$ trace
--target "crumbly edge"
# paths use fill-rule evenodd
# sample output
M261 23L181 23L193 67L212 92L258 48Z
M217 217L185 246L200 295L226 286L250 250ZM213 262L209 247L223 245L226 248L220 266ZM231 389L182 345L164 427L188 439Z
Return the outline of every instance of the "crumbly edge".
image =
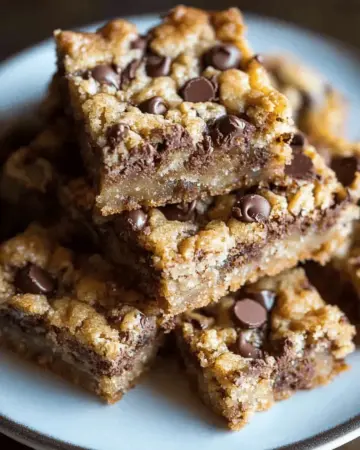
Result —
M171 273L152 266L151 262L154 257L151 253L130 245L111 229L103 230L100 238L104 243L105 253L116 263L128 264L135 273L141 274L139 287L150 295L158 298L162 303L162 308L170 314L177 314L189 309L200 307L217 300L228 292L236 290L247 282L253 282L265 275L274 275L307 259L317 260L323 264L330 259L335 250L344 243L351 230L351 221L358 217L358 212L356 206L350 204L346 204L339 207L335 214L329 214L315 224L301 223L305 230L298 224L289 229L289 233L285 236L273 238L258 248L249 249L249 253L237 261L235 257L229 257L226 263L216 266L199 267L193 270L191 264L178 264L176 268L180 275L172 278Z
M344 137L347 120L348 105L342 94L335 89L318 73L290 56L269 55L266 59L266 65L272 80L273 85L279 89L289 100L295 115L295 120L297 125L317 148L319 152L330 165L333 159L354 157L360 161L360 143L352 142ZM360 174L358 170L348 188L350 194L355 201L360 198Z
M280 150L278 158L266 149L252 149L245 146L240 152L240 145L227 152L220 148L211 151L207 154L203 153L203 158L190 167L181 166L165 174L153 171L139 170L137 174L130 177L126 174L108 182L104 179L96 197L96 206L103 216L108 216L125 211L138 209L142 207L149 208L163 205L181 203L188 203L196 199L204 199L229 192L236 187L250 187L270 180L279 179L284 176L284 164ZM163 162L167 159L169 163L178 159L177 155L186 162L190 158L185 148L173 150L169 149L166 157L164 152L161 156ZM94 166L95 162L88 164L88 171ZM83 159L87 158L83 152Z
M138 352L133 361L132 367L119 374L109 376L99 375L97 376L85 369L80 359L75 360L67 354L64 348L56 348L52 343L44 341L43 337L34 333L27 333L22 329L21 322L16 324L1 317L0 345L13 351L26 359L34 362L42 367L50 370L65 379L99 396L109 403L114 403L122 398L125 393L137 384L139 378L149 369L155 358L158 350L162 343L163 337L158 337L157 341L146 345Z
M0 315L5 316L17 323L22 320L22 327L39 329L47 339L55 345L62 346L76 358L76 354L80 354L89 370L106 375L111 375L123 369L141 347L152 341L161 333L160 324L171 329L171 323L165 319L155 317L152 299L147 300L144 295L133 289L124 287L120 282L122 274L108 263L99 255L79 255L58 244L48 229L33 224L24 232L3 243L0 247ZM15 280L16 274L30 263L44 269L56 282L56 290L48 296L40 294L21 293L16 289Z
M284 258L280 259L277 265L272 264L272 274L278 273L282 270L296 264L299 259L303 260L311 258L324 262L329 259L334 250L343 243L351 228L351 221L358 217L357 207L345 201L333 211L329 210L315 225L309 233L311 244L310 248L296 249L296 254L288 254L288 241L284 244L279 240L278 244L274 244L265 248L265 254L261 255L261 250L254 252L249 256L254 258L254 264L247 264L242 272L235 268L233 275L228 275L226 283L230 283L231 289L236 289L248 279L250 273L253 273L252 281L263 275L269 274L268 269L267 258L274 253L275 248L280 255L283 251L288 258L284 265ZM171 290L166 287L166 270L151 268L152 253L141 248L136 241L127 241L123 239L124 233L121 233L121 229L104 224L97 230L101 240L105 245L105 250L115 263L129 264L134 271L141 273L142 286L150 295L169 299ZM218 298L226 293L225 288L219 287L219 293L214 286L208 290L210 299ZM94 229L91 218L80 214L78 210L73 211L75 219L87 223L90 228ZM294 235L288 239L292 246L298 246L297 239L299 235L292 230ZM204 270L204 279L201 283L208 285L209 280L213 279ZM238 281L234 282L228 281L231 276ZM226 265L224 265L224 274L221 278L226 277ZM196 271L192 271L192 278L196 277ZM164 307L169 309L169 304L165 301ZM302 241L307 233L303 230ZM179 293L178 285L173 291ZM193 307L204 305L192 303ZM259 270L259 260L262 261L260 265L263 269ZM336 224L333 230L328 228ZM203 300L206 296L202 292ZM165 289L160 286L165 284ZM307 224L305 230L309 228ZM302 229L298 226L297 230ZM306 218L303 223L306 224ZM196 290L193 295L196 296Z
M210 284L213 298L219 298L227 292L220 289L219 295L214 287L221 278L227 286L237 285L228 279L233 277L239 280L236 289L249 278L247 267L254 269L254 265L248 263L250 257L255 261L268 257L266 248L272 244L280 257L282 251L291 258L287 263L280 258L275 274L301 260L310 258L328 260L335 247L330 243L326 246L324 234L335 238L336 242L340 245L349 231L346 221L350 222L358 217L359 211L351 202L348 191L338 182L333 171L329 169L313 147L306 144L302 152L312 161L313 171L310 178L297 180L286 176L279 185L259 187L256 192L266 198L272 207L267 223L244 223L234 218L230 212L237 198L236 193L213 198L198 204L199 219L183 221L167 220L165 210L154 208L146 212L147 220L146 226L139 231L129 227L126 214L107 218L102 217L94 210L95 194L84 179L77 179L60 188L61 202L74 218L86 224L105 244L106 251L115 262L131 266L142 274L143 284L148 284L147 293L165 298L164 310L172 306L166 300L179 295L181 291L189 293L202 283ZM310 242L318 232L319 244L311 242L309 249L292 248L297 251L290 255L286 249L281 249L281 240L294 237L304 239L308 233ZM333 233L327 229L338 223ZM181 311L175 307L170 313ZM318 251L321 247L326 248L326 252ZM268 274L261 270L259 276ZM230 268L230 276L225 271Z
M326 305L315 289L311 288L302 269L295 269L275 277L262 279L254 288L269 289L277 293L277 303L272 313L270 336L273 348L269 355L259 360L243 357L232 352L229 348L234 342L236 335L234 328L216 327L216 323L200 331L192 321L192 313L184 316L184 322L177 327L177 340L188 373L197 388L202 399L218 414L226 419L230 428L236 430L244 426L255 411L266 409L276 400L287 398L299 389L310 389L328 382L336 375L347 368L343 358L354 350L353 340L355 333L354 327L349 324L341 311L335 306ZM204 318L209 321L209 309Z
M275 367L275 361L271 357L259 367L244 364L241 369L244 373L233 373L210 368L203 368L191 350L189 345L180 333L176 333L177 341L177 345L185 365L186 372L192 387L200 396L201 400L217 414L225 419L229 428L234 431L239 430L245 426L256 411L264 411L270 408L274 404L274 399L272 391L273 381L271 377ZM241 377L241 381L248 391L242 389L240 384L231 385L235 380L236 375ZM226 361L226 355L222 362L231 364L231 360ZM234 398L240 397L238 401L231 399ZM225 394L227 388L231 393ZM221 356L219 360L221 365Z

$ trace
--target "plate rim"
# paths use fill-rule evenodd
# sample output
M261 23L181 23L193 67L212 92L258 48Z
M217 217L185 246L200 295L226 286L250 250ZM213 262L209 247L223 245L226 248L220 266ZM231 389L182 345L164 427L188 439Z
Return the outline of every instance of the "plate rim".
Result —
M337 448L338 445L342 445L353 440L352 437L348 440L342 440L354 432L358 432L353 438L360 437L360 413L345 422L325 431L321 432L303 440L288 444L284 446L278 447L273 450L311 450L332 449ZM24 425L20 424L1 414L0 417L0 432L17 441L36 449L53 450L92 450L87 447L78 446L36 431Z
M298 441L279 447L272 450L330 450L353 440L360 436L360 413L350 419L336 426L302 440ZM35 449L48 450L93 450L90 448L76 445L37 431L25 425L19 423L0 413L0 432L14 440ZM257 20L264 19L270 22L274 22L286 27L294 28L299 31L305 31L318 39L324 39L331 44L342 46L358 55L360 54L360 49L350 43L344 42L326 34L323 35L309 28L301 26L295 23L282 20L275 17L264 15L245 12L244 16ZM51 44L51 38L40 41L31 46L22 49L7 57L0 62L0 73L9 64L13 64L31 51L41 50L41 48ZM134 21L136 19L152 19L160 14L155 12L124 16L125 19ZM78 26L73 29L78 30L87 30L97 27L111 19L105 19L102 21ZM345 438L351 435L350 440Z

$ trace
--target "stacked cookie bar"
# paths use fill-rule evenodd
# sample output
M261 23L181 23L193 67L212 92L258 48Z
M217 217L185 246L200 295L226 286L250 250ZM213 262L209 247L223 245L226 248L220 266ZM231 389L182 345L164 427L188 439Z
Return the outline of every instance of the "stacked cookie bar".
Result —
M345 136L347 111L346 102L342 95L333 88L322 76L303 64L296 61L292 58L285 58L281 56L268 56L266 64L274 84L288 97L292 104L297 123L312 142L316 143L317 148L327 163L335 172L339 181L346 187L353 201L359 201L360 195L360 142L351 142ZM323 267L313 264L307 264L307 271L311 279L327 299L338 302L351 314L353 322L359 325L360 321L358 270L359 266L359 226L357 222L353 228L351 235L335 253L330 263Z
M131 23L116 19L93 33L55 31L59 67L51 86L51 116L37 138L10 155L3 167L0 183L0 194L5 207L25 211L21 232L0 245L0 314L2 343L75 381L111 402L120 398L149 366L167 335L172 332L190 377L195 379L201 398L235 430L243 426L253 412L269 408L273 402L287 397L299 389L309 389L325 383L347 367L344 359L353 349L354 328L339 307L327 305L297 264L309 259L325 265L339 248L345 246L358 218L355 190L343 185L312 143L294 123L293 101L278 90L262 59L253 53L245 37L245 24L237 8L213 13L179 5L144 37Z

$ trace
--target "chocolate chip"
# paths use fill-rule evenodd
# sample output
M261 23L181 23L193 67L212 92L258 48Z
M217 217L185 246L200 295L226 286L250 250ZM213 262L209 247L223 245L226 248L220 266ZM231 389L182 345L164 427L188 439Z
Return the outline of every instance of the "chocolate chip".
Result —
M175 220L183 222L194 219L195 211L197 201L195 200L190 203L186 204L179 204L169 205L163 208L162 207L162 211L165 216L168 220Z
M136 71L138 68L140 64L140 60L132 60L123 71L121 75L121 87L123 88L124 86L128 84L134 79L136 75Z
M163 57L156 55L151 55L146 58L146 71L148 76L155 77L167 76L169 74L171 65L171 59L168 57Z
M270 214L271 210L270 204L267 199L257 194L248 194L239 198L236 202L232 209L232 213L235 218L247 223L254 222L265 222L268 218Z
M236 353L245 358L251 358L256 359L261 358L262 354L261 350L257 348L247 341L247 332L240 331L236 344Z
M285 166L285 171L286 175L296 179L314 179L314 169L312 161L307 155L305 155L301 147L295 146L293 148L293 158L291 164Z
M138 105L139 108L142 112L152 114L164 114L167 112L168 108L164 100L159 96L155 96Z
M298 132L296 133L295 133L291 140L290 145L293 147L298 147L296 146L302 147L305 145L306 141L305 135L303 133L299 132Z
M236 319L240 322L241 326L248 328L258 328L262 326L267 320L267 313L266 309L257 302L251 299L245 298L247 299L240 300L235 303L233 311Z
M127 134L129 130L129 126L126 124L122 123L118 123L108 128L107 133L108 143L113 146L116 145L122 141Z
M246 297L254 300L261 304L267 311L271 311L274 305L275 301L276 295L273 291L267 290L251 290L251 288L247 288L245 293Z
M91 72L92 76L95 80L101 84L105 84L110 86L114 86L117 90L119 88L120 80L120 78L118 74L110 65L99 65L94 68L93 68Z
M360 170L360 161L355 157L345 157L343 158L334 158L331 162L331 167L336 174L338 179L343 185L347 187L354 181L355 173Z
M217 100L218 98L218 89L219 87L217 77L214 75L210 77L209 80L212 84L214 89L214 100Z
M130 225L134 231L140 231L145 227L147 220L147 214L140 209L138 210L130 211L126 213L125 212L127 221Z
M16 273L15 281L15 285L18 290L23 293L38 294L48 294L52 292L55 288L55 283L53 279L50 274L40 267L34 264L30 264Z
M240 118L234 115L226 115L217 119L213 124L209 125L211 138L215 146L220 146L226 148L231 148L237 142L239 137L241 137L244 146L248 145L255 130L255 126L243 118Z
M147 41L146 37L142 36L138 36L138 38L134 40L131 44L131 49L138 49L143 51L145 50L147 45Z
M214 99L216 94L214 85L210 80L204 77L199 77L188 80L182 88L180 93L184 100L190 102L203 102L210 101Z
M221 45L216 45L205 54L204 60L206 65L214 66L214 68L222 71L238 67L240 62L241 55L239 49L233 45L229 44L225 44Z
M229 115L218 118L214 125L220 132L224 137L231 135L234 137L242 134L247 124L245 120L233 115Z

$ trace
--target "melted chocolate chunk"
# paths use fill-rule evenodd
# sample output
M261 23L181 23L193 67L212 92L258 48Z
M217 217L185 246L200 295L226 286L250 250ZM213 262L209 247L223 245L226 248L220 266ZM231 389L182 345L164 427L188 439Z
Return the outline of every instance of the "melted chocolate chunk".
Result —
M353 156L351 157L345 157L343 158L339 157L332 159L331 163L331 167L336 174L339 181L346 187L347 187L354 181L355 173L360 170L360 162L358 158Z
M49 294L54 291L55 287L55 283L53 279L49 273L40 267L34 264L30 264L18 272L15 277L15 285L18 290L23 293L38 294Z
M126 213L123 214L126 214L126 219L129 224L134 231L141 231L145 227L147 220L147 216L145 212L144 213L141 209L139 210L130 211Z
M199 77L188 80L182 88L180 93L183 99L188 102L205 102L214 100L216 93L214 85L210 80L204 77Z
M296 179L310 180L314 178L315 174L314 173L314 169L312 161L303 151L301 147L297 146L293 146L293 158L291 164L285 166L285 171L286 175Z
M254 222L265 222L268 218L271 212L271 208L270 204L267 199L259 195L255 194L248 194L239 198L236 202L232 209L232 213L235 218L242 221L247 223Z
M306 142L306 138L304 134L300 132L296 132L298 133L295 133L291 140L290 145L293 147L302 147L304 146Z
M224 71L233 68L237 68L240 62L241 56L239 49L233 45L229 44L224 44L222 45L216 45L205 54L204 59L206 65L211 66L218 70Z
M139 49L143 51L146 49L147 45L147 38L144 36L138 36L138 38L133 41L132 42L130 47L132 48L130 49Z
M138 106L141 111L145 113L154 114L164 114L167 112L168 108L165 102L162 97L158 96L155 96L143 102Z
M245 292L245 296L252 299L256 301L264 307L267 311L271 311L274 305L276 297L276 295L273 291L267 290L252 290L251 288L247 288Z
M247 341L247 332L241 331L240 330L236 344L236 350L235 348L236 353L245 358L250 358L257 359L261 357L262 355L262 351Z
M161 209L163 213L168 220L175 220L183 222L191 220L194 218L197 201L195 200L190 203L186 204L179 204L169 205Z
M132 60L123 71L121 75L121 87L123 88L124 86L128 84L134 79L136 75L136 71L138 68L140 64L140 60Z
M122 123L118 123L108 128L107 132L107 136L108 142L111 146L115 146L121 142L127 134L129 130L129 126L126 124Z
M110 86L114 86L117 90L118 88L119 90L120 78L118 74L113 68L111 65L99 65L92 69L91 74L94 79L101 84L106 84Z
M148 76L153 77L157 77L166 76L169 74L171 65L171 59L168 57L163 57L156 55L151 55L146 58L146 71Z
M158 142L157 147L157 152L162 153L175 150L181 148L185 148L193 146L193 141L191 137L185 128L178 124L174 124L173 126L169 127L165 130L154 130L151 136L152 141Z
M241 136L247 143L249 141L255 130L255 127L247 121L234 115L227 115L219 118L214 122L211 128L210 134L212 139L217 146L229 146L234 145L234 141Z
M242 327L249 328L258 328L262 326L267 320L267 313L266 309L257 302L251 299L246 298L241 300L237 301L234 306L233 311L235 317Z

